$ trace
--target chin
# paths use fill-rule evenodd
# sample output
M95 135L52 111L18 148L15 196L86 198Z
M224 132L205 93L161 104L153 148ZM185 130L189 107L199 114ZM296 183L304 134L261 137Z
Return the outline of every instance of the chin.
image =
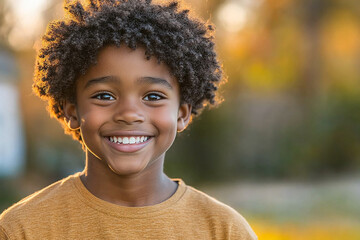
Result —
M111 171L117 175L122 176L128 176L138 174L142 172L146 167L141 164L137 164L131 163L133 164L123 164L125 165L119 164L114 164L112 165L108 164L109 167Z

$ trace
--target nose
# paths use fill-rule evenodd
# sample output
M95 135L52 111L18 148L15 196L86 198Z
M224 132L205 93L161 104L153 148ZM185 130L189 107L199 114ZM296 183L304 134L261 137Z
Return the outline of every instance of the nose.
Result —
M130 125L144 122L145 118L143 111L141 110L141 106L138 106L142 103L137 103L136 100L125 100L121 101L117 104L114 116L114 121L118 122L122 122L128 125Z

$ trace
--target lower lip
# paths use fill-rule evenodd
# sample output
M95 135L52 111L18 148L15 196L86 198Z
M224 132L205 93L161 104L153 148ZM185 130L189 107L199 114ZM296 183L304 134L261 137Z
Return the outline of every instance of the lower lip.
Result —
M140 150L146 146L151 140L153 138L150 138L146 141L141 143L135 144L120 144L112 142L107 138L105 138L109 145L116 150L121 152L130 153L136 152Z

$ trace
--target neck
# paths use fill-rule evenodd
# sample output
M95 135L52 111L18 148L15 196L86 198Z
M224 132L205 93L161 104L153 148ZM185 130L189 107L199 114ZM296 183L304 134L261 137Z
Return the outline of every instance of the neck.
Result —
M101 199L118 205L132 207L137 207L154 205L163 202L174 194L178 185L166 176L163 171L163 159L157 161L150 166L143 172L131 175L119 175L112 171L106 164L97 158L93 159L87 157L85 169L84 170L80 177L84 185L92 194Z

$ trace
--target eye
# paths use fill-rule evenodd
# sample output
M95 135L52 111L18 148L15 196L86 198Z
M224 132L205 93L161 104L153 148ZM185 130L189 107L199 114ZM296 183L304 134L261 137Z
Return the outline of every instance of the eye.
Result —
M99 93L91 97L99 100L101 100L110 101L115 100L115 99L112 94L105 92L103 93Z
M165 98L161 95L156 93L150 93L146 95L143 99L146 101L157 101Z

